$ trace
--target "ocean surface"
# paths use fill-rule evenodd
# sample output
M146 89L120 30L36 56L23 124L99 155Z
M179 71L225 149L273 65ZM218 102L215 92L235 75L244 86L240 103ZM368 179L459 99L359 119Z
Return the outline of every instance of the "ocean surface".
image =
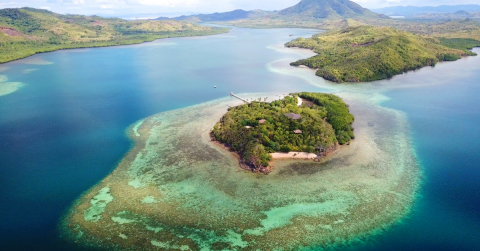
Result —
M132 145L125 133L126 128L140 119L157 113L185 107L228 96L229 92L242 93L316 91L339 88L347 92L362 88L362 84L335 85L316 77L312 84L313 72L305 69L293 74L281 74L282 68L275 65L306 57L312 53L302 50L283 49L283 44L298 36L307 37L319 32L315 30L289 29L262 30L234 28L230 33L209 37L165 39L138 45L61 51L34 56L0 66L9 68L0 74L8 77L8 81L25 84L18 91L0 98L0 250L75 250L77 246L63 242L57 227L66 211L77 198L111 172ZM472 57L453 62L439 64L434 68L427 68L367 85L380 87L378 91L389 97L380 105L405 112L411 128L411 136L423 173L420 194L411 214L399 224L364 242L337 248L351 250L477 250L480 245L480 162L480 103L476 101L480 92L480 57ZM310 74L306 78L298 74Z

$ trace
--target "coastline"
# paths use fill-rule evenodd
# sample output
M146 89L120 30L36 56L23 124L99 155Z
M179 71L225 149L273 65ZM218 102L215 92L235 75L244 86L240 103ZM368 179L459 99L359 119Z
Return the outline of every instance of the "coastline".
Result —
M65 218L62 229L68 240L96 246L108 246L123 249L193 249L210 248L222 245L235 249L247 247L268 250L280 246L287 250L295 250L307 246L329 246L348 242L362 236L368 236L395 223L407 214L414 200L418 183L418 169L407 138L401 133L408 132L401 114L378 107L373 107L355 99L354 108L358 137L353 143L320 163L297 160L279 160L270 175L259 175L238 168L238 161L230 151L212 142L209 133L211 128L226 110L225 104L234 105L238 102L227 99L222 99L186 108L158 114L145 119L141 124L136 123L129 128L129 136L135 141L135 145L113 172L90 191L79 199ZM110 196L97 222L89 221L86 213L93 207L107 187ZM400 134L378 139L377 130L390 127L393 120L399 122L394 129L399 129ZM382 118L388 123L371 127L367 123L374 118ZM297 203L288 202L294 197Z
M212 32L205 32L208 34L184 35L180 34L176 35L160 36L153 36L152 38L144 39L133 39L129 41L116 41L109 43L108 42L99 44L86 44L82 45L68 46L72 44L64 44L64 46L59 46L59 48L48 48L17 57L12 59L6 60L0 60L0 65L26 58L36 55L40 54L53 52L58 51L79 49L94 48L113 47L129 45L134 45L152 42L156 40L163 39L171 38L188 37L197 37L217 35L226 33L230 32L222 29L218 30L219 31L212 30Z

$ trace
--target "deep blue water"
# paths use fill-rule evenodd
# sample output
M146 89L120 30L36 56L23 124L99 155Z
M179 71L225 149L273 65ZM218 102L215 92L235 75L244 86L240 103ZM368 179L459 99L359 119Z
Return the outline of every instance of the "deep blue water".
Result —
M480 93L480 60L475 59L476 67L468 66L473 72L472 76L462 77L463 71L457 72L457 76L454 81L439 85L417 88L397 90L385 93L392 99L382 105L403 111L407 114L412 131L412 136L416 151L424 173L421 195L413 212L402 224L376 239L373 245L365 245L359 250L480 250L480 103L477 98Z
M71 250L75 248L64 243L58 237L57 226L62 216L74 200L113 170L132 144L125 134L125 129L137 120L160 112L184 107L227 96L229 92L322 91L299 78L267 71L266 64L290 56L266 47L273 44L282 44L292 39L289 35L310 36L317 31L292 29L265 30L235 29L231 33L207 38L181 38L161 40L141 45L66 51L43 54L4 65L11 68L5 73L11 81L23 82L27 85L15 93L0 98L0 240L2 250ZM456 69L451 74L459 74L451 83L415 88L394 90L386 93L392 99L382 105L403 111L407 114L412 130L412 138L424 172L421 194L413 212L403 223L364 244L360 244L344 249L377 250L474 250L480 247L480 152L480 106L477 96L480 91L480 59L448 64L467 64L473 74L464 75ZM28 65L28 60L39 58L54 63L50 65ZM433 81L429 72L418 72L418 78L424 81ZM28 74L22 72L26 69L39 69Z

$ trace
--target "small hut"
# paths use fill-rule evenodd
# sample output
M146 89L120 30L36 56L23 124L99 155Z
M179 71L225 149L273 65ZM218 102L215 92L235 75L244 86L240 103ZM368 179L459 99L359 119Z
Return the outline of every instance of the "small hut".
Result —
M295 132L293 133L298 134L302 134L302 131L298 129L293 131Z
M250 126L245 126L246 130L247 129L253 128Z
M284 115L294 120L297 120L301 118L301 115L299 114L291 113L288 113L284 114Z
M268 120L264 119L260 119L262 120L259 120L259 124L263 124Z

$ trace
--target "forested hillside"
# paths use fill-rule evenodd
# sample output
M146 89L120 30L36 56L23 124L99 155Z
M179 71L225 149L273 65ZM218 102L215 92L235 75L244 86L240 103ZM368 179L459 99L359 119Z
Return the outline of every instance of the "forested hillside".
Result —
M0 63L26 57L37 53L70 48L95 47L140 43L161 38L187 36L209 35L227 32L228 29L207 27L186 22L172 21L128 21L121 19L109 18L109 19L96 16L68 15L61 15L49 11L30 8L23 8L19 9L0 9Z
M473 41L460 39L466 43L462 45L456 40L443 40L417 35L387 27L360 26L316 35L309 39L299 38L286 44L287 47L296 47L312 49L319 54L311 58L302 60L292 63L293 66L304 65L317 70L317 75L334 82L364 82L385 79L404 72L427 66L432 66L441 61L452 61L466 55L473 55L467 49Z

